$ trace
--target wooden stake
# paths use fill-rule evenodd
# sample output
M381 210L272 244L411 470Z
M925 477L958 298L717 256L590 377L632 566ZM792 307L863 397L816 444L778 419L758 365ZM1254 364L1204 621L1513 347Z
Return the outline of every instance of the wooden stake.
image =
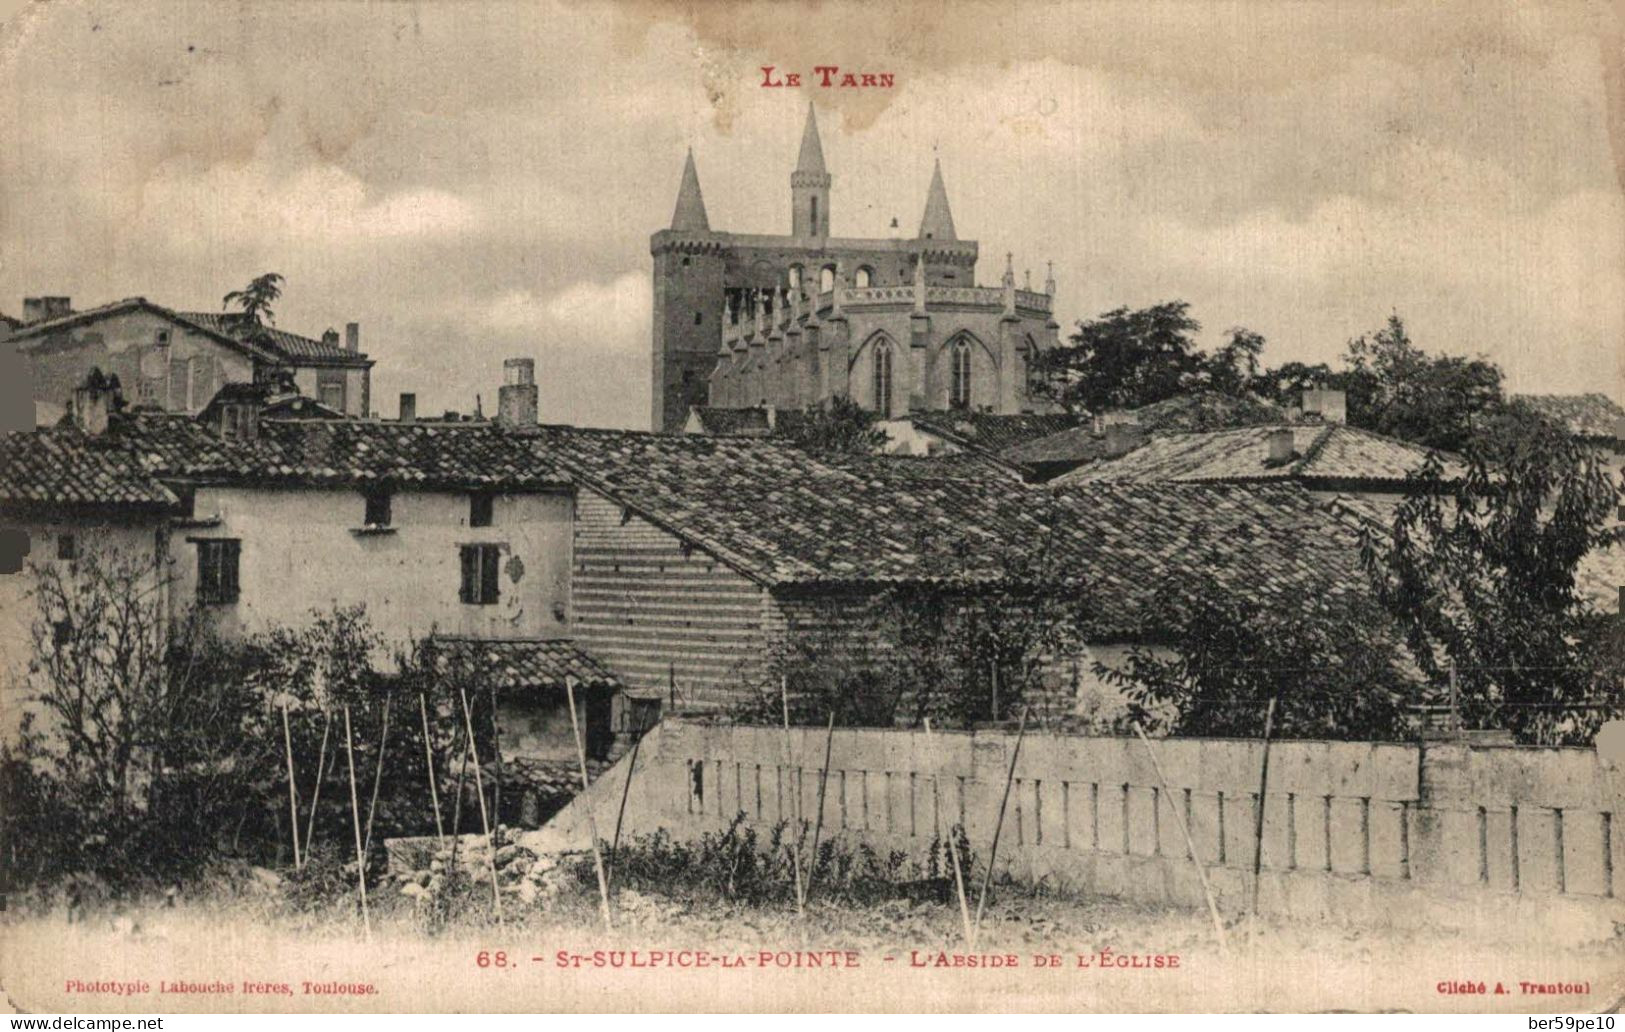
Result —
M492 809L494 814L498 841L502 834L501 810L502 788L505 777L500 740L500 731L498 715L498 699L496 685L494 679L490 687L492 711L491 718L493 741L493 755L496 772L496 779L493 789L493 798Z
M1007 779L995 828L984 878L979 895L977 908L972 930L972 949L979 934L980 925L995 866L996 856L1009 796L1024 734L1029 708L1024 707L1018 726L1018 733L1007 774Z
M1255 821L1255 847L1253 861L1253 877L1251 891L1251 913L1256 920L1258 914L1265 814L1265 803L1268 780L1269 760L1273 729L1273 719L1278 699L1272 696L1267 707L1263 738L1260 783Z
M1201 883L1221 950L1227 950L1227 939L1200 853L1178 807L1170 807L1185 839ZM1139 722L1135 720L1134 727L1150 758L1164 796L1171 798L1169 788L1151 744Z
M348 759L350 793L352 801L352 817L357 855L358 888L366 936L370 940L371 931L365 881L365 861L363 852L354 760L350 708L348 702L344 706L344 716L346 735L346 748Z
M586 813L592 845L596 875L600 892L601 914L606 930L612 930L612 923L608 892L608 883L602 855L600 850L596 823L590 803L585 797L588 787L588 776L584 740L577 717L573 691L574 678L567 676L565 680L573 732L575 736L583 795L580 801Z
M285 701L282 708L282 715L288 772L292 838L295 869L299 870L303 865L300 846L298 799L288 709Z
M482 821L482 830L487 840L489 869L493 891L493 904L499 927L504 926L495 858L496 847L491 831L483 789L483 782L480 764L475 746L471 715L466 690L460 686L459 690L463 708L467 733L466 747L472 755L474 771Z
M444 832L436 782L434 757L425 696L420 692L420 712L422 720L428 778L437 831L437 842L440 848L444 848Z
M972 927L961 863L953 830L954 825L950 824L947 834L950 855L952 859L957 894L962 918L963 932L968 949L972 941ZM938 811L940 814L940 790L939 777L933 773L933 789ZM925 718L924 726L928 743L934 739L929 718Z
M330 769L325 771L328 741L331 728L331 710L324 709L323 731L317 765L317 776L313 791L313 797L304 840L305 854L308 862L313 843L314 827L322 782L332 773Z
M830 765L835 716L832 710L829 718L823 767L820 775L818 799L818 811L816 815L811 849L809 853L809 867L806 886L806 891L809 896L816 877L818 849L825 807L827 779Z
M606 886L612 882L614 867L630 786L643 736L645 730L639 727L630 756L612 842L606 869Z
M787 676L781 675L781 692L783 719L783 746L786 777L788 777L791 766L792 755L788 700ZM799 837L795 845L791 847L798 915L805 916L805 897L800 865ZM802 825L800 801L800 783L797 777L795 788L795 804L794 811L798 830Z
M366 850L369 856L374 818L381 785L381 780L390 721L392 695L386 695L382 720L380 744L375 766L374 782L370 799L364 839Z

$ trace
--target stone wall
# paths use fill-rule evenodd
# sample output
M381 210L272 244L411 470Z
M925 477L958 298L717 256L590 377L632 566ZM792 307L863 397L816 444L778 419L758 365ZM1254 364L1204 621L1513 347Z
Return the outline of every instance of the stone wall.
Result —
M1424 925L1499 930L1511 936L1607 936L1624 916L1615 871L1625 849L1617 815L1625 798L1625 773L1604 765L1592 750L1292 741L1273 745L1265 800L1260 909L1273 916L1374 925ZM996 864L1015 878L1161 904L1203 906L1203 890L1179 823L1186 824L1222 909L1237 914L1250 904L1261 745L1247 740L1159 739L1148 748L1138 739L1030 734L1022 741ZM941 829L963 822L978 858L988 853L1015 741L1015 734L836 729L825 791L823 833L862 839L881 849L925 850ZM815 819L825 736L823 729L779 730L667 720L644 740L633 775L623 839L661 827L684 839L723 827L737 814L766 827L800 814ZM528 843L540 851L587 846L585 809L592 806L607 837L630 761L624 758Z

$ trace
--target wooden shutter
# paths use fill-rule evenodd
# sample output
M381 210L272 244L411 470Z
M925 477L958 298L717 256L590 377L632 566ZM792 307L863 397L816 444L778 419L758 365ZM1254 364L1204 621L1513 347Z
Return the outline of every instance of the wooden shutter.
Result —
M460 550L461 570L460 591L459 598L462 603L468 604L476 601L475 593L475 585L478 575L478 549L474 546L462 546Z
M239 596L239 575L240 541L236 540L221 541L220 572L221 600L225 602L236 602Z
M498 571L500 555L499 549L494 546L483 546L480 550L480 575L481 603L494 604L498 598Z

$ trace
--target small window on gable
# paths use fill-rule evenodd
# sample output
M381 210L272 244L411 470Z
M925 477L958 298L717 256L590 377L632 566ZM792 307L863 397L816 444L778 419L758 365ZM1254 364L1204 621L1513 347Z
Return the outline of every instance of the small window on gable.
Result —
M62 560L75 560L79 557L76 536L71 533L60 533L57 537L57 559Z
M475 493L470 495L470 504L469 527L488 527L493 525L494 517L494 496L487 493Z
M364 526L384 527L391 525L392 507L392 494L384 490L373 490L365 494Z
M459 599L464 604L490 605L497 603L499 596L499 586L498 582L500 553L499 545L465 545L460 547L460 559L461 577Z
M170 331L166 329L158 329L156 338L158 346L168 346L171 341Z
M235 539L201 539L196 542L198 553L198 576L197 595L200 602L208 604L224 604L235 603L239 596L240 541Z

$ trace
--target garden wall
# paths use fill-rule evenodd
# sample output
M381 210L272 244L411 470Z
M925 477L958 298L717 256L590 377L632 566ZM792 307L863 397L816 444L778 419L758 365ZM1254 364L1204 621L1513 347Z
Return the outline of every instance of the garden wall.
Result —
M1625 845L1617 817L1625 800L1625 774L1586 749L1290 741L1273 745L1265 801L1260 910L1292 919L1334 919L1364 925L1425 925L1499 930L1511 935L1607 936L1624 916L1616 873ZM1153 903L1203 907L1203 891L1177 818L1183 817L1222 909L1235 914L1250 905L1261 744L1241 739L1153 739L1161 779L1140 739L1029 733L1021 744L996 864L1015 878ZM979 861L988 855L1016 735L1001 731L937 732L836 729L824 799L823 834L859 838L879 849L925 850L940 829L963 822ZM816 820L825 730L754 728L668 719L642 741L627 800L622 840L663 827L683 839L725 826L736 814L764 828L800 813ZM612 836L631 757L625 757L527 843L539 850L587 847L586 808L591 807L601 839Z

